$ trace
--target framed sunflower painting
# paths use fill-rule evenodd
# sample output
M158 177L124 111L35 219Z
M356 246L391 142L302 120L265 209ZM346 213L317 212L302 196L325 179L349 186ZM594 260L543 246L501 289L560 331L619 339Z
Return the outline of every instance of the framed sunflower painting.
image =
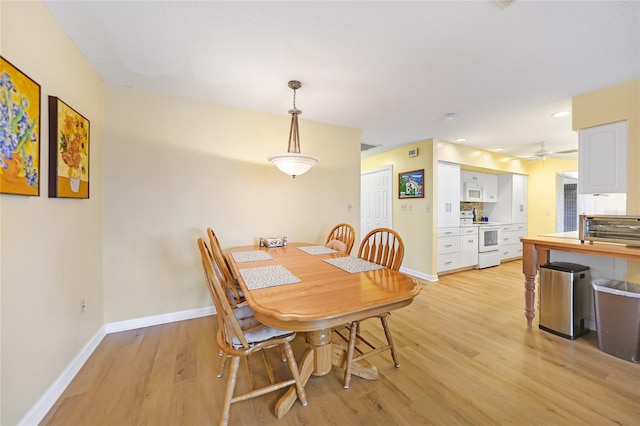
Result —
M4 58L0 56L0 193L33 196L39 196L40 180L39 168L40 164L40 85L32 80Z
M72 198L89 199L89 120L73 109L57 97L48 96L49 106L49 198Z

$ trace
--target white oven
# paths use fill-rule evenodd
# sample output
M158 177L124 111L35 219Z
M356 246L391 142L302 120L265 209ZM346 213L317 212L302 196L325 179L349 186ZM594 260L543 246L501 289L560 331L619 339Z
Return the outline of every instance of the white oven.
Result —
M499 265L501 258L499 248L500 250L500 225L487 225L489 224L479 226L479 246L478 250L479 252L478 269L480 269Z
M482 184L477 183L465 182L463 185L463 193L462 200L469 202L480 202L484 200L484 188Z

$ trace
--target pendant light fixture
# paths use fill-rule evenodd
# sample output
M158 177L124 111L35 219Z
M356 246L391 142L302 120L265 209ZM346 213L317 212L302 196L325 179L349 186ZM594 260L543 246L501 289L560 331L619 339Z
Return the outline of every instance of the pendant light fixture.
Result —
M290 129L288 149L287 153L277 154L271 156L267 159L272 162L284 173L294 178L307 172L319 162L319 158L311 155L305 155L300 152L300 141L298 121L298 116L303 112L296 108L296 90L302 87L302 84L298 81L293 80L288 82L288 86L294 91L293 98L293 108L288 111L291 115L291 125Z

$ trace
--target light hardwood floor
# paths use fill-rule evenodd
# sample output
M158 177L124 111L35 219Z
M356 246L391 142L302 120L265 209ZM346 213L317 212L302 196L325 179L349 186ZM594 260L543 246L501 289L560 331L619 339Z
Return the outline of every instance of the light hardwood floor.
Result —
M394 312L389 320L402 367L395 369L388 353L371 358L381 374L377 381L367 381L354 376L349 390L342 389L342 372L335 369L325 377L312 377L306 387L309 406L303 407L297 402L283 419L277 420L273 414L275 402L285 390L231 405L230 425L414 425L418 424L463 425L507 424L516 425L640 425L640 365L618 359L599 351L595 333L570 341L539 330L535 320L533 329L527 329L524 315L523 278L520 261L513 261L497 267L442 276L437 283L425 282L422 292L409 307ZM107 335L41 424L46 425L209 425L217 423L226 380L215 377L218 358L214 337L216 322L214 317L203 318ZM372 339L382 338L379 322L369 321L362 324L365 331L373 331ZM304 340L299 335L293 347L298 358L304 351ZM278 373L285 374L286 366L281 364Z

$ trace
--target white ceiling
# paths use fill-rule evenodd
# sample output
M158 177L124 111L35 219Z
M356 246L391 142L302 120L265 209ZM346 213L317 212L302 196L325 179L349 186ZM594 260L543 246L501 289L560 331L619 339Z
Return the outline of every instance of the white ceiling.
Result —
M577 148L577 136L571 129L571 117L551 118L552 113L570 108L572 96L640 77L640 1L514 1L507 7L500 7L501 1L340 1L249 2L245 1L44 1L45 5L106 82L266 112L286 115L291 106L293 93L286 85L290 79L300 80L304 86L297 92L297 105L302 111L300 129L304 153L304 119L362 129L362 143L384 146L368 153L433 137L453 142L460 137L468 138L463 144L489 150L503 146L506 154L518 156L534 153L544 141L548 150L557 152ZM456 120L445 120L446 113L456 113Z

